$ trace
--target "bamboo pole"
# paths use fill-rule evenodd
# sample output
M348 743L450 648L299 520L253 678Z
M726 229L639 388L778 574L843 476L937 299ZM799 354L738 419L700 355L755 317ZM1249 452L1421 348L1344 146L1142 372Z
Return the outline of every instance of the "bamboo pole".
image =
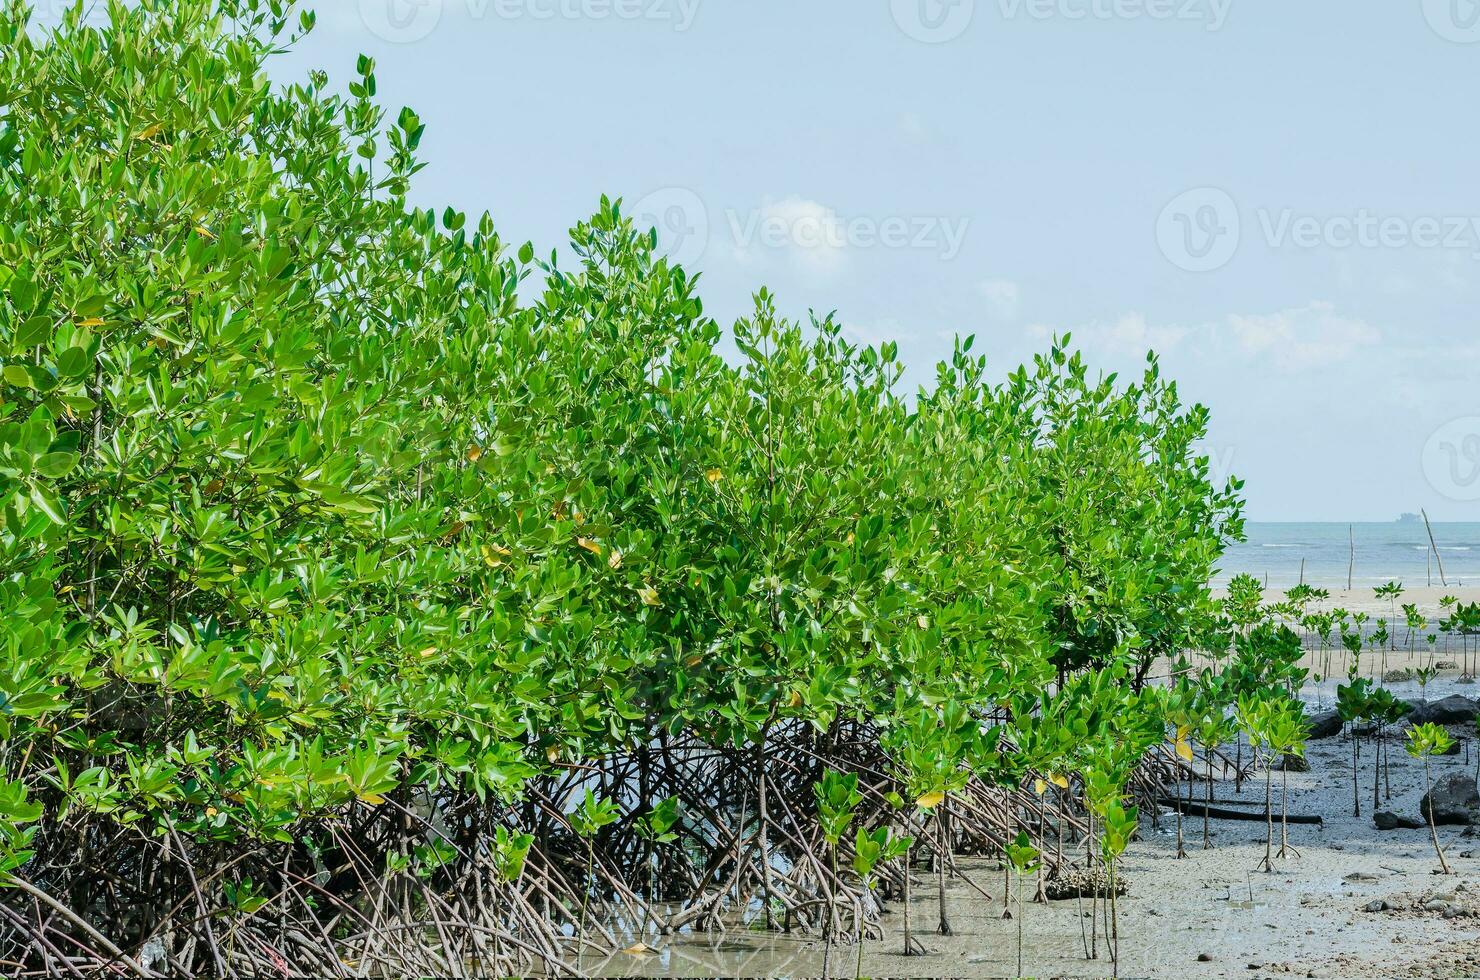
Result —
M1442 558L1438 552L1431 525L1428 518L1425 510L1421 508L1421 512L1431 544L1432 553L1438 565L1441 579L1441 584L1447 587L1447 580L1443 569Z

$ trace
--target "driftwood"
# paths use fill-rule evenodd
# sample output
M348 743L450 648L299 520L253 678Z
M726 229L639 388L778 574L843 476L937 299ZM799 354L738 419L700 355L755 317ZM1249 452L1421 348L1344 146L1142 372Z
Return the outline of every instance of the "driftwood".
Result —
M1160 797L1157 801L1158 805L1176 809L1180 807L1184 813L1196 816L1206 815L1212 819L1255 821L1264 821L1268 819L1264 811L1247 811L1215 806L1208 806L1201 802ZM1324 819L1320 815L1288 814L1283 818L1286 823L1301 825L1323 825Z

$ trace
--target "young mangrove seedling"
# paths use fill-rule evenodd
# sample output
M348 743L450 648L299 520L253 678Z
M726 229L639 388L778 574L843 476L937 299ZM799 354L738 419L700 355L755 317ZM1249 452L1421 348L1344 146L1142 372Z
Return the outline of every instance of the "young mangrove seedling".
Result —
M838 883L838 844L852 821L862 798L858 788L858 775L854 773L842 774L829 769L814 786L822 835L828 846L830 865L834 882ZM830 975L830 955L834 937L834 915L832 903L828 903L823 922L824 954L823 973L825 978Z
M1447 862L1437 834L1435 813L1431 798L1432 784L1430 766L1430 756L1445 754L1452 746L1452 738L1445 729L1435 723L1425 723L1409 728L1407 750L1410 755L1423 761L1425 776L1425 795L1429 802L1428 806L1423 807L1431 832L1432 842L1440 864L1440 873L1447 875L1453 873Z
M861 826L856 831L853 866L867 893L871 894L875 886L873 876L876 869L881 865L894 860L906 854L912 842L912 838L908 836L895 837L886 825L868 833ZM857 949L855 977L861 976L863 952L863 938L860 934Z
M1293 853L1297 856L1299 852L1288 843L1288 786L1289 760L1293 758L1304 758L1305 747L1308 731L1303 706L1294 700L1286 699L1278 704L1267 720L1267 729L1271 750L1281 760L1282 780L1281 813L1281 845L1277 856L1283 860Z
M594 839L599 831L619 818L620 810L613 801L603 798L597 798L588 787L580 804L569 816L569 824L572 830L585 844L587 855L586 872L582 890L582 902L577 934L577 957L584 944L584 938L594 865Z
M1017 976L1023 976L1022 957L1022 944L1025 914L1022 896L1023 880L1037 872L1040 866L1040 853L1037 847L1032 845L1026 831L1020 831L1015 841L1008 844L1006 851L1009 863L1018 876L1016 892L1016 900L1018 907L1017 936Z
M1118 942L1118 915L1116 871L1118 860L1133 837L1137 826L1137 808L1131 807L1127 808L1117 801L1111 803L1103 814L1102 850L1107 870L1110 907L1110 946L1112 962L1112 975L1118 978L1119 951Z
M1350 685L1338 685L1337 694L1337 709L1339 717L1348 727L1352 744L1352 778L1354 807L1352 816L1360 818L1360 802L1357 771L1358 763L1358 739L1356 729L1357 722L1368 715L1370 700L1370 682L1363 678L1358 677L1354 668L1349 673Z

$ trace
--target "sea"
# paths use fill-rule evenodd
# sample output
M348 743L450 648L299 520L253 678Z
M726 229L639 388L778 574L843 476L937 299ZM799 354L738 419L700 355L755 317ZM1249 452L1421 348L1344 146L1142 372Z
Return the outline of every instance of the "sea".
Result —
M1416 519L1379 523L1246 523L1247 540L1228 547L1211 584L1223 587L1234 574L1247 573L1267 583L1271 589L1284 590L1303 581L1308 585L1335 590L1346 588L1353 539L1356 553L1351 575L1352 587L1360 589L1398 580L1408 587L1443 585L1424 522ZM1480 586L1480 522L1432 524L1433 536L1448 586Z

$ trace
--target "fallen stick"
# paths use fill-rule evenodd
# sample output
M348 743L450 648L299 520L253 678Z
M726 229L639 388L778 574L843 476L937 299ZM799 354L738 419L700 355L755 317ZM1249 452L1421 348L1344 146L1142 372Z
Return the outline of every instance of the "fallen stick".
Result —
M1158 805L1173 808L1182 807L1184 812L1196 816L1205 813L1211 819L1258 821L1266 821L1266 814L1262 811L1248 811L1231 809L1215 806L1211 807L1199 802L1191 802L1163 797L1158 799ZM1324 825L1323 817L1316 815L1289 814L1285 819L1289 824Z

